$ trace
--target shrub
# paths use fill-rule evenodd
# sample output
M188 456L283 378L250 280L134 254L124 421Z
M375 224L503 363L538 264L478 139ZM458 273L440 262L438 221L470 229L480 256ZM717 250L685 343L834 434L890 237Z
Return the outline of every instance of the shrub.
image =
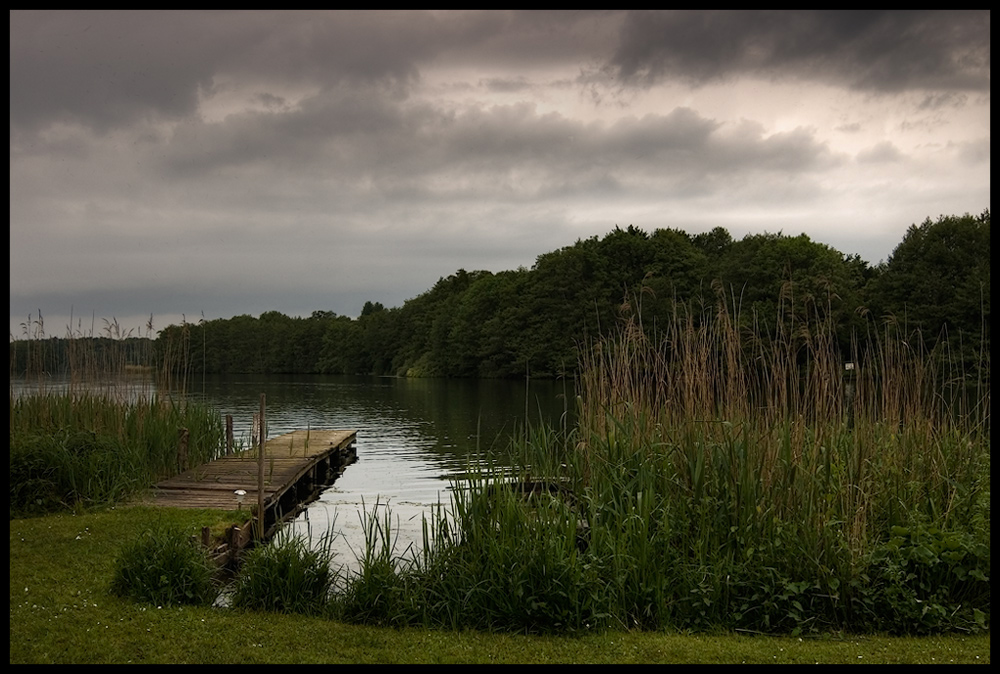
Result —
M973 540L971 536L958 532L944 532L933 526L916 525L911 527L893 526L890 540L876 551L870 573L877 580L875 600L878 606L878 613L887 624L879 626L893 633L931 633L952 630L972 631L986 629L989 619L990 587L989 581L990 555L988 547Z
M233 607L287 613L319 614L325 610L333 587L334 577L331 565L333 555L325 541L318 549L312 549L303 538L280 533L277 538L269 544L258 546L249 552L236 581L232 601Z
M213 601L216 595L216 586L213 579L214 567L205 550L180 529L169 527L163 527L143 533L137 540L124 545L117 559L111 589L113 594L138 601L161 605L190 604L207 604Z

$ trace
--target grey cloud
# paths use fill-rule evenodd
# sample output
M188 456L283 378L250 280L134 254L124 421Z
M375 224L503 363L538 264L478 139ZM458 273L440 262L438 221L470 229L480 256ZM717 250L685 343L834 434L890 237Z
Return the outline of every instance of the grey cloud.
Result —
M986 164L988 169L991 153L991 141L989 137L985 137L973 141L958 144L958 153L959 157L965 164L970 165Z
M950 107L957 108L964 107L968 101L968 95L952 92L936 92L926 96L917 106L919 110L935 110L944 107Z
M423 128L420 141L410 146L411 156L394 156L390 164L380 167L375 179L391 178L396 185L404 184L423 192L428 199L446 192L452 197L464 192L467 198L486 196L515 200L543 198L547 195L575 190L574 185L590 184L604 191L619 191L625 184L675 182L682 174L686 181L738 172L797 172L823 169L839 161L806 128L767 136L759 126L748 125L732 133L718 122L687 108L678 108L665 115L649 115L639 119L625 119L611 125L581 123L555 114L538 114L531 104L493 107L439 119Z
M492 91L509 93L521 91L531 88L531 84L525 77L518 77L514 78L492 78L480 81L480 85Z
M573 62L594 58L593 51L613 38L614 17L598 12L439 12L413 11L262 12L111 11L101 12L52 12L12 11L10 17L11 127L37 129L54 122L80 123L102 132L140 119L175 120L195 113L201 95L216 93L230 81L255 84L260 101L277 102L267 84L296 85L324 89L344 84L393 84L397 96L405 99L410 85L420 79L420 68L445 54L464 63L491 66L501 63ZM516 86L519 80L515 77L489 80L490 86Z
M190 119L177 126L160 159L166 174L193 178L229 167L244 166L263 161L274 162L277 167L304 169L326 161L333 171L338 165L346 168L346 162L336 160L347 151L352 162L350 170L355 172L374 161L379 146L397 139L407 122L398 106L378 85L366 86L340 85L304 100L298 108L240 112L217 122ZM359 138L374 142L365 149L355 147ZM410 113L411 119L420 113Z
M523 200L566 190L569 184L595 183L610 189L636 179L647 183L684 173L696 176L732 174L737 171L797 172L822 169L837 160L806 128L767 136L758 124L727 127L688 108L678 108L666 114L624 119L610 125L578 122L555 113L539 114L532 103L471 109L459 114L422 104L394 107L374 98L331 96L308 101L301 110L277 113L254 112L235 115L213 125L195 121L181 126L163 151L164 178L196 185L204 176L235 175L254 180L257 164L266 162L272 174L251 202L285 186L282 174L295 175L299 193L325 193L331 202L340 185L344 190L364 185L391 200L449 198L476 199L488 195L504 199Z
M516 68L541 64L596 63L607 55L613 49L623 15L621 11L557 10L525 10L491 11L444 12L437 15L440 31L437 39L444 53L460 62L485 66L502 64Z
M901 160L903 156L899 149L892 143L888 141L883 141L858 153L857 160L862 163L875 163L896 162Z
M149 115L173 117L189 114L196 109L199 87L210 85L214 64L230 45L225 35L209 33L196 15L167 12L17 12L10 15L10 56L11 126L34 127L56 121L81 123L102 131Z
M12 129L36 129L57 121L83 124L102 132L137 120L182 119L196 111L201 95L215 92L232 80L252 87L261 101L277 102L268 84L296 85L321 91L344 83L394 85L397 98L405 98L423 68L445 58L474 67L512 66L523 73L483 80L488 87L516 90L526 86L523 69L556 64L581 71L580 85L590 86L594 97L603 98L591 78L602 64L622 83L648 85L666 78L701 83L746 74L770 77L816 78L865 90L888 91L913 88L990 91L990 12L809 12L562 12L37 12L13 11L10 16L10 116Z
M719 123L703 117L690 108L677 108L666 115L648 115L639 120L625 118L615 123L608 134L607 144L621 152L638 154L656 152L688 152L701 150L712 133L720 127Z
M606 66L622 82L646 86L662 80L675 79L693 83L703 83L749 74L769 78L810 78L863 90L896 91L917 88L990 90L990 14L988 10L964 12L918 11L651 11L630 13L623 26L616 51Z
M286 106L287 102L285 98L265 92L261 92L254 97L256 101L268 108L282 108Z
M435 37L436 21L427 13L180 12L16 12L10 14L11 126L34 128L56 121L80 123L101 131L144 118L177 119L195 112L201 91L212 92L224 78L251 78L257 82L307 83L322 87L345 81L393 81L405 83L418 77L416 63L442 48Z

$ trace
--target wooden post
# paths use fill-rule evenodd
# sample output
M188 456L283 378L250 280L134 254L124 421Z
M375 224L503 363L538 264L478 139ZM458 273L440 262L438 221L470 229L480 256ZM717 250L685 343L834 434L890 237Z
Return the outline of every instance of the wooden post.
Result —
M233 451L234 441L233 420L233 416L230 414L226 414L226 456L231 455Z
M179 428L178 455L178 463L179 471L182 472L186 471L188 466L188 456L189 432L187 428Z
M263 478L264 474L264 449L266 437L265 408L265 393L260 395L259 427L258 472L258 483L257 487L258 495L257 519L258 525L257 532L258 540L262 540L264 532L264 482Z

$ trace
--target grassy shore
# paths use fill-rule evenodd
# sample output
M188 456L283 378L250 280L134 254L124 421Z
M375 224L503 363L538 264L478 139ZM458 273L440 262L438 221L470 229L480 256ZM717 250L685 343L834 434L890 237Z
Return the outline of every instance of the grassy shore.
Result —
M509 663L939 663L990 664L990 634L902 638L832 634L810 639L772 637L735 633L690 635L673 633L604 630L572 636L537 636L414 628L396 629L349 625L324 618L205 607L159 607L118 599L109 593L115 558L122 544L155 525L172 524L197 532L201 526L224 527L233 513L210 511L169 511L136 507L12 520L10 524L10 663Z

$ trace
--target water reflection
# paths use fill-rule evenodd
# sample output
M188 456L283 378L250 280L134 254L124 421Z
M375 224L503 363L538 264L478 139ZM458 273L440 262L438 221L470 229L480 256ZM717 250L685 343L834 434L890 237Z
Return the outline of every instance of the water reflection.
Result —
M36 395L63 395L70 393L77 395L94 395L129 402L151 398L157 394L157 386L152 372L145 369L137 369L118 376L98 376L74 377L44 374L26 379L22 377L10 377L10 394L13 398Z

